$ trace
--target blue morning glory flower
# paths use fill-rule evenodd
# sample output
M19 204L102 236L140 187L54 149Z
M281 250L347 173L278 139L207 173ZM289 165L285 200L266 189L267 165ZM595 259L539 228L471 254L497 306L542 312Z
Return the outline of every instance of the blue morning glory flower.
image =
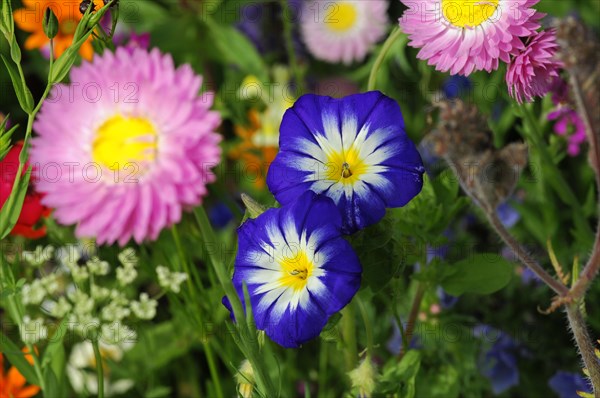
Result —
M480 371L490 381L494 395L498 395L519 383L519 373L517 363L517 355L521 350L520 345L507 334L503 332L486 325L479 325L474 328L474 335L483 339L484 342L493 344L482 356L480 365L481 367Z
M264 331L272 340L285 347L294 348L309 340L318 336L330 317L348 304L359 288L362 270L357 256L348 242L341 235L342 219L332 199L308 191L299 197L296 202L279 208L268 210L255 219L249 219L238 230L238 249L233 280L239 296L243 300L243 281L247 286L257 328Z
M384 216L386 208L404 206L422 190L424 168L419 154L415 146L405 133L403 117L399 105L393 100L376 90L339 99L311 94L304 95L285 113L280 129L280 151L268 170L267 181L270 190L279 202L285 204L292 202L302 193L308 190L331 197L342 213L343 233L351 233L377 222Z
M560 398L578 398L577 390L578 391L591 393L591 388L589 384L583 376L579 374L566 372L562 371L558 371L549 381L548 383L552 390L557 393Z

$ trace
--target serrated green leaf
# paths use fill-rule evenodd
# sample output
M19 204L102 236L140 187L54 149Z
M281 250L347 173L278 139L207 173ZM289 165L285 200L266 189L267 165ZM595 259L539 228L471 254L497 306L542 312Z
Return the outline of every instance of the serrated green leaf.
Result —
M454 271L443 279L441 285L451 295L458 296L465 293L486 294L491 294L505 287L509 282L514 272L514 265L498 254L494 253L486 253L471 256L452 265Z
M9 73L10 78L18 100L21 107L26 113L30 113L33 109L34 104L32 95L26 84L26 82L22 80L16 65L4 57L4 55L0 55Z

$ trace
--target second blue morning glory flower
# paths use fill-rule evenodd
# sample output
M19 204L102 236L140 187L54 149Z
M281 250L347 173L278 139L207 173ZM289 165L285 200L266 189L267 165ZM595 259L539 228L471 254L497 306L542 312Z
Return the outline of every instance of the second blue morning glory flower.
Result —
M405 132L403 117L399 105L392 99L377 91L373 91L338 99L310 94L302 96L284 115L280 130L280 151L268 170L267 183L270 190L279 202L285 205L292 202L304 192L310 190L330 197L336 204L342 215L344 233L351 233L377 222L385 215L385 209L404 206L422 190L424 168L418 151Z
M233 280L239 296L243 300L243 283L247 286L253 313L257 328L264 331L275 342L285 347L294 348L309 340L318 336L330 317L348 304L359 288L362 270L357 256L350 245L341 234L341 217L332 199L308 191L291 204L281 208L268 210L255 219L249 219L238 229L238 249ZM225 299L225 305L231 307Z

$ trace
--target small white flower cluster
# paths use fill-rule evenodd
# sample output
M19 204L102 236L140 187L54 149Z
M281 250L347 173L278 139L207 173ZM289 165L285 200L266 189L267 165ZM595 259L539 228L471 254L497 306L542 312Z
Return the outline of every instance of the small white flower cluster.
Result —
M133 249L129 248L119 254L118 258L122 265L116 269L117 279L119 283L123 286L125 286L133 282L137 277L137 271L135 268L137 265L137 258Z
M59 249L62 255L59 260L63 265L63 273L52 274L35 280L23 286L21 291L22 301L25 305L36 306L41 305L42 309L53 318L65 318L68 327L85 338L99 336L104 341L114 344L135 340L136 336L134 331L122 323L128 319L134 317L140 320L150 320L156 317L158 302L146 293L141 293L137 299L129 298L124 287L133 283L139 274L136 269L138 260L133 249L126 249L118 255L120 265L114 269L116 275L117 285L110 287L101 286L97 277L107 276L111 270L109 263L97 257L93 257L85 262L81 261L82 253L78 250L68 250ZM36 342L44 338L47 331L42 318L31 319L26 317L21 326L21 335L25 342ZM178 274L167 273L163 273L173 291L179 291L179 285L185 278Z
M180 293L180 287L183 282L187 280L188 276L186 273L175 272L171 272L167 267L163 266L158 266L156 269L159 285L164 289L176 293Z
M49 245L45 247L38 245L34 251L23 251L21 255L23 260L31 266L37 268L41 267L43 265L47 262L51 260L54 254L54 247Z
M48 336L48 332L46 326L44 326L44 320L41 318L32 319L28 316L25 316L19 328L22 341L27 344L36 344L38 341L46 339Z
M33 280L30 284L24 284L21 291L22 301L24 305L39 305L44 300L46 296L55 294L59 289L59 280L56 274L51 274L41 278Z

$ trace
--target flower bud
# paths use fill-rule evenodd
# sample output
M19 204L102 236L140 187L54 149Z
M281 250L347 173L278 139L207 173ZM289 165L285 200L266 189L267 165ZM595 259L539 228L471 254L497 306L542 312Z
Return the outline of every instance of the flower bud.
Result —
M367 398L371 397L375 389L376 380L377 376L377 372L370 359L371 358L367 358L362 361L358 367L348 373L351 380L353 390L355 390L360 398Z
M53 39L57 35L59 26L58 20L52 9L49 6L45 11L43 21L43 28L44 32L49 39Z
M255 382L254 374L252 366L248 360L244 360L240 366L238 372L235 376L237 382L237 386L239 396L246 398L251 398L253 395L253 390Z
M248 195L243 193L242 193L241 197L242 201L246 207L248 214L250 218L255 218L259 216L267 210L267 209Z

